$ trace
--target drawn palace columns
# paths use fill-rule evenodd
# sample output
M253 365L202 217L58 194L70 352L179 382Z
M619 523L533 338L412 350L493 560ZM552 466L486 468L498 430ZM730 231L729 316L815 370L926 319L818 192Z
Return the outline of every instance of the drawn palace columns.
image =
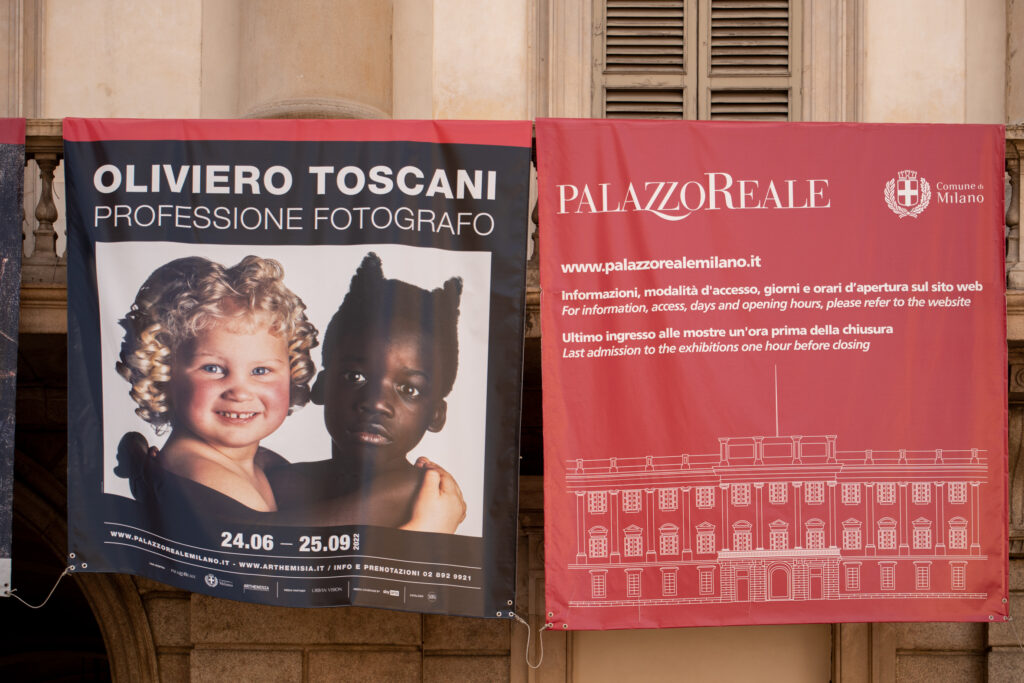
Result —
M758 539L760 539L760 530L764 523L764 505L763 501L765 484L762 482L754 483L755 493L755 514L754 525L758 530ZM760 540L758 540L758 547L760 550Z
M754 539L755 547L759 550L765 550L765 526L766 522L764 510L764 498L759 489L758 496L758 515L756 519L756 525L758 538ZM800 498L800 481L794 483L794 485L799 487L793 495L794 499Z
M909 519L908 482L899 482L898 487L898 514L899 554L904 555L909 554L909 534L908 529ZM901 449L901 460L905 463L905 451Z
M609 533L611 546L610 561L613 563L621 562L621 542L622 544L620 516L621 511L620 490L614 490L609 492L610 520L610 529Z
M690 505L692 487L681 487L681 496L680 507L683 512L683 520L681 526L682 532L682 546L681 559L686 560L691 560L693 555L692 550L692 525L690 521L694 518Z
M971 546L970 551L972 555L980 555L981 551L979 538L980 534L980 525L982 520L980 510L980 495L979 497L980 486L980 482L970 482L970 489L971 529Z
M645 536L646 560L653 563L656 559L655 549L655 540L657 537L657 530L655 529L654 508L654 488L644 489L645 497L644 505L645 507Z
M728 536L729 522L729 509L732 503L730 496L731 492L729 484L721 484L722 494L722 502L721 506L722 516L722 535L721 543L719 547L722 550L728 550L730 544Z
M945 498L945 482L935 482L935 515L934 536L935 540L934 549L936 555L945 555L946 551L945 536L944 532L946 525L944 513Z
M803 527L803 510L804 506L794 498L794 512L793 517L794 521L793 538L793 548L801 548L803 544L803 540L801 531ZM831 505L831 496L829 505Z
M828 483L827 530L827 534L834 534L837 527L837 520L838 508L836 500L837 481L829 481ZM826 546L830 545L828 537L826 539Z
M876 552L876 545L875 508L877 501L876 487L874 482L868 482L866 485L866 506L865 523L863 537L865 542L864 547L864 551L865 555L874 555Z
M586 525L587 525L585 501L586 493L578 491L576 495L577 545L577 552L576 557L577 563L584 563L586 560Z

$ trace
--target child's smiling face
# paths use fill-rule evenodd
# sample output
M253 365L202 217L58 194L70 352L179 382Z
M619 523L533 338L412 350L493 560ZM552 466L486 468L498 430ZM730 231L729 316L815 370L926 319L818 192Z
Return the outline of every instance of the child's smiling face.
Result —
M367 455L399 463L417 445L426 431L439 431L445 424L446 404L439 394L437 371L439 363L431 347L418 330L394 329L384 338L371 334L362 339L357 335L345 335L331 352L329 367L325 368L321 377L326 426L336 447L341 449L342 455Z
M201 331L196 338L184 344L173 361L169 391L173 413L172 424L175 430L184 429L216 448L225 450L253 447L279 427L288 414L291 386L287 340L270 332L266 324L259 322L251 330L242 325L221 321Z

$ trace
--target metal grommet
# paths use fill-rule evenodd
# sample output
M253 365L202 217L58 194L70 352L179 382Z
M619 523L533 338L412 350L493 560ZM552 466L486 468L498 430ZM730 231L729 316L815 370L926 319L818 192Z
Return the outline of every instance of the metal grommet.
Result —
M71 559L75 559L76 555L74 552L70 552L72 553L69 553L69 558Z
M87 568L87 563L83 562L81 565L82 570Z
M499 611L495 613L497 617L501 617L503 612Z
M514 605L512 600L508 600L507 603L510 606Z
M1001 601L1004 605L1005 604L1008 602L1007 598L1003 597Z
M989 620L992 621L994 620L994 615L989 615Z
M553 618L553 612L548 612L548 616L549 618Z
M565 623L563 623L562 626L563 629L567 629L568 625Z

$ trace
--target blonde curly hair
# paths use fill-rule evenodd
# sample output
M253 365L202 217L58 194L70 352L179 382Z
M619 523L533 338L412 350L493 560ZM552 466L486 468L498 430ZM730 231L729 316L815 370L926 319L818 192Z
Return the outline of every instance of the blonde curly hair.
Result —
M316 328L306 319L304 302L283 283L284 270L277 261L250 255L230 268L201 257L185 257L170 262L156 269L141 287L130 310L120 322L125 334L116 370L132 385L130 393L139 406L134 412L152 425L158 434L165 431L174 414L168 391L174 356L184 344L196 338L202 330L224 320L250 329L269 321L271 333L287 339L291 382L290 405L293 410L309 401L309 383L316 373L309 351L318 344Z

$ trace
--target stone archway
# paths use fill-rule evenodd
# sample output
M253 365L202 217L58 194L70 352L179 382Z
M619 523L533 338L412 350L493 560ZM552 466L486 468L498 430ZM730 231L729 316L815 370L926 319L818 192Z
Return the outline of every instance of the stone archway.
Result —
M112 680L116 682L155 682L159 680L155 646L144 606L136 585L130 576L117 574L84 574L73 577L82 593L99 627L110 665ZM66 557L67 529L65 510L66 488L49 472L24 453L16 453L14 517L31 528L43 545L62 561Z

